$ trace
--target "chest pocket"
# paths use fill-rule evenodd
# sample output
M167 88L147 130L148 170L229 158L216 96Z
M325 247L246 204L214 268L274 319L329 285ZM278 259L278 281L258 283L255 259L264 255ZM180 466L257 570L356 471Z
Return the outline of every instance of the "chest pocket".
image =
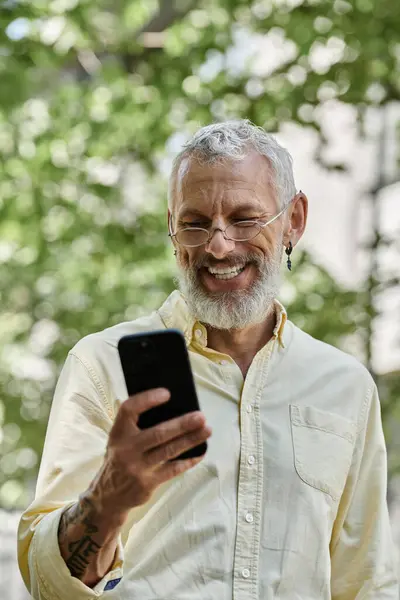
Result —
M354 423L338 415L307 406L290 405L291 428L293 443L295 468L298 475L305 483L328 494L335 501L339 499L343 490L351 463L353 450L356 434L356 428Z

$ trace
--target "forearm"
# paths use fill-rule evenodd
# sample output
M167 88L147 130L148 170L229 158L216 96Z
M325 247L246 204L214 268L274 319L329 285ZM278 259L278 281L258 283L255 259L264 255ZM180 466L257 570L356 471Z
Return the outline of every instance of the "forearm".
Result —
M89 495L83 495L78 502L65 511L61 518L58 533L58 540L61 554L72 575L80 580L89 587L94 587L110 569L114 561L118 537L124 518L117 516L102 515L96 508L95 504Z

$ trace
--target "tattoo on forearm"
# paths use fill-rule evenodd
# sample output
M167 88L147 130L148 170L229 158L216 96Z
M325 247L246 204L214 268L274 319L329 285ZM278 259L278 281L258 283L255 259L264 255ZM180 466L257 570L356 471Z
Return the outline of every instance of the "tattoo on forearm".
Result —
M89 563L88 557L92 554L97 554L101 546L94 542L90 536L85 536L85 537L75 542L70 543L68 547L69 552L71 552L71 556L67 559L66 563L72 575L78 577L83 575Z
M72 575L78 578L84 574L90 562L90 556L98 553L101 547L91 536L98 532L98 527L90 521L93 513L93 505L90 500L86 498L82 498L78 503L63 513L60 522L58 533L60 546L65 546L67 543L68 555L64 559ZM77 540L71 541L68 535L69 526L81 526L82 535Z

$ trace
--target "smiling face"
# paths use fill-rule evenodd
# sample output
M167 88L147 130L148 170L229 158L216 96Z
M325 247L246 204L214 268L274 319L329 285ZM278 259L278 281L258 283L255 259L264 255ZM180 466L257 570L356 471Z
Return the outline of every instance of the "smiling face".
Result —
M266 158L253 151L244 160L210 165L191 160L183 177L177 183L172 218L172 230L191 226L215 230L212 239L205 245L193 248L176 245L179 270L179 285L195 318L218 329L241 329L264 320L270 311L279 287L279 274L283 248L283 215L273 223L264 227L257 236L246 242L227 241L220 230L235 222L246 220L257 220L264 224L281 210L271 183L271 171Z

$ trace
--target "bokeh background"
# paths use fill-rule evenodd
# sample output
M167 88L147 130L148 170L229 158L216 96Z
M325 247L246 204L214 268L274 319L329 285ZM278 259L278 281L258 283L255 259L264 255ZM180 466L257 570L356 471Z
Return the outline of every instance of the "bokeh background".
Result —
M292 320L307 332L358 357L370 369L379 386L389 459L388 498L396 541L400 539L400 159L400 13L398 0L59 0L0 0L0 559L0 596L12 600L25 599L15 561L15 531L19 513L32 499L55 382L68 351L82 336L124 320L130 320L159 306L174 286L174 259L166 228L166 189L172 158L198 126L228 118L245 117L275 134L293 155L297 187L309 195L310 211L308 230L294 253L292 274L285 273L281 297Z

